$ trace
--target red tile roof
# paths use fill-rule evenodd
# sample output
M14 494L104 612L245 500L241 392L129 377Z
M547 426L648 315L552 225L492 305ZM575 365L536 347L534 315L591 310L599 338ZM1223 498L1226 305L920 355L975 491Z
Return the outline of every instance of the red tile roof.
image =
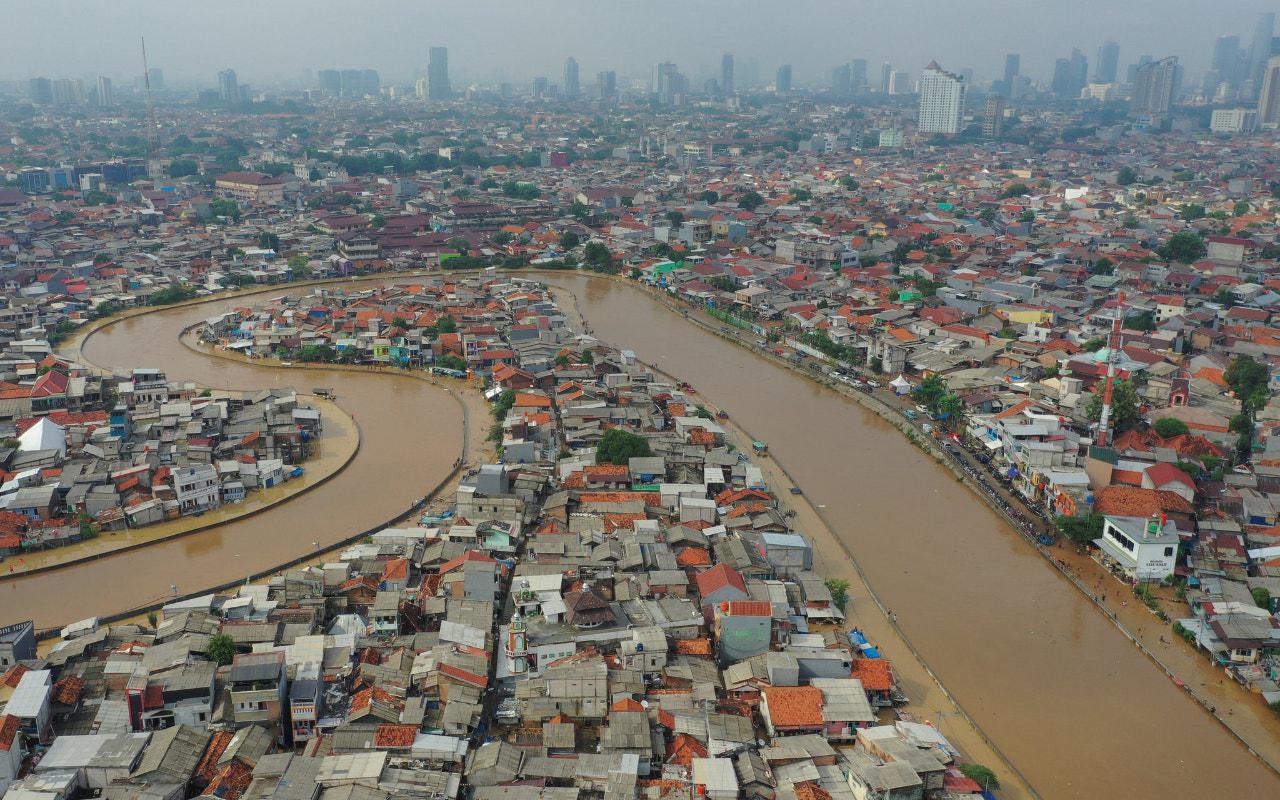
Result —
M374 745L375 749L392 748L406 748L411 747L416 738L418 731L417 726L411 725L385 724L379 726L374 737Z
M865 690L876 691L888 691L892 689L892 678L890 665L888 661L882 658L861 658L854 661L851 676L860 680Z
M745 594L747 593L745 582L739 573L724 563L720 563L698 575L696 579L700 596L704 598L728 586L736 588Z

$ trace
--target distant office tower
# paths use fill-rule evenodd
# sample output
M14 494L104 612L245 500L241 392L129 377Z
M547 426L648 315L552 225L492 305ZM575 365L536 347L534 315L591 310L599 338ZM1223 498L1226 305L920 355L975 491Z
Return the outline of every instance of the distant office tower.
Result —
M113 106L114 102L112 82L110 78L106 76L99 76L97 79L96 94L95 100L96 104L99 108L109 108Z
M935 62L931 62L925 69L920 78L920 95L918 129L920 133L933 133L953 135L959 133L964 106L965 86L963 78L958 75L945 71Z
M850 77L851 89L853 93L861 93L867 89L868 83L867 63L866 59L856 58L850 61Z
M563 86L564 94L566 98L573 99L577 98L580 93L579 66L575 59L572 56L567 58L564 65Z
M1270 58L1264 66L1258 103L1257 123L1265 129L1274 129L1280 126L1280 56Z
M649 86L650 94L661 94L663 86L666 81L668 75L678 73L677 65L671 62L658 62L652 67Z
M983 121L983 136L990 138L999 138L1003 132L1004 113L1006 102L1003 96L996 94L989 94L986 100Z
M1176 56L1170 56L1141 66L1136 73L1133 94L1130 105L1130 113L1137 117L1161 118L1167 115L1179 89L1181 70Z
M531 87L532 93L535 98L542 98L548 94L549 86L549 82L547 78L543 76L538 76L533 79Z
M883 95L889 93L892 70L892 65L888 62L883 62L881 69L880 91Z
M1011 53L1006 55L1002 85L1002 90L1005 95L1012 97L1014 92L1015 85L1015 81L1019 74L1020 70L1020 54L1015 53Z
M448 69L448 51L446 47L431 47L429 51L428 78L428 95L430 100L448 100L452 94Z
M848 97L851 93L851 70L849 64L841 64L832 70L830 85L832 93L837 97Z
M342 87L342 77L340 71L331 69L320 70L317 74L318 87L323 91L334 96L340 94Z
M1108 41L1099 47L1096 60L1094 78L1096 83L1110 84L1116 82L1118 70L1119 45L1113 41Z
M29 79L28 86L28 97L34 103L44 105L51 104L53 99L52 90L52 82L47 78L39 77Z
M616 72L612 70L598 72L597 79L597 91L599 98L603 100L611 98L615 96L617 91L617 81Z
M778 68L775 81L775 88L778 93L782 94L790 92L792 88L792 68L790 64L784 64Z
M1079 49L1073 48L1070 59L1056 59L1051 89L1054 95L1062 99L1077 99L1088 80L1087 60Z
M419 78L415 80L415 96L417 99L426 100L428 97L428 84L426 78Z
M1136 79L1138 70L1145 65L1154 62L1154 57L1148 54L1139 55L1138 61L1127 68L1127 73L1126 82L1130 84L1134 83Z
M679 72L677 65L671 62L660 62L654 66L651 81L653 93L657 95L658 101L664 105L674 105L679 98L688 93L688 82L685 76Z
M52 82L52 101L54 105L63 106L83 105L86 100L86 96L84 82L79 79L57 79Z
M152 67L147 70L147 74L151 87L152 91L160 91L164 89L164 78L163 69L156 67Z
M1212 112L1210 126L1211 132L1232 134L1253 132L1257 127L1258 113L1255 109L1241 108L1217 109Z
M892 96L910 94L914 93L915 89L910 73L903 71L894 70L890 72L888 94Z
M223 103L238 103L240 100L240 93L236 73L232 68L218 72L219 98Z
M730 53L722 54L719 85L720 92L725 96L730 96L734 94L735 90L735 83L734 56Z
M1247 77L1253 81L1253 91L1256 96L1260 89L1263 79L1263 73L1267 66L1272 53L1272 42L1275 26L1275 13L1269 12L1260 15L1256 24L1248 55L1248 70Z
M1240 83L1242 54L1239 36L1220 36L1215 42L1211 65L1211 70L1216 73L1217 83L1225 82L1234 88Z

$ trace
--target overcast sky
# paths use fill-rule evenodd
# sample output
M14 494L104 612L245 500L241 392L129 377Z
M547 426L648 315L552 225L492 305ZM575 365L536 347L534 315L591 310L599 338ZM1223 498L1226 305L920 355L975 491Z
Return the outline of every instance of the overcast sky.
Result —
M722 52L734 52L741 77L751 57L758 59L761 79L768 82L778 64L793 63L797 85L824 80L832 65L856 57L867 58L873 77L884 60L914 74L934 58L947 69L975 68L978 80L999 76L1006 52L1021 52L1024 75L1047 81L1054 59L1079 46L1093 64L1097 46L1109 38L1121 43L1120 72L1140 54L1180 56L1189 78L1197 79L1208 64L1215 37L1238 34L1247 48L1259 12L1280 10L1280 0L784 0L219 0L0 0L0 78L113 76L120 82L141 73L138 36L146 35L151 66L163 67L167 81L216 85L216 71L233 66L241 82L262 87L301 81L306 72L326 68L375 68L385 83L408 83L425 65L428 46L447 45L453 82L508 80L521 83L541 74L559 83L565 56L576 56L585 86L600 69L616 69L621 76L647 76L652 62L672 60L692 79L714 74Z

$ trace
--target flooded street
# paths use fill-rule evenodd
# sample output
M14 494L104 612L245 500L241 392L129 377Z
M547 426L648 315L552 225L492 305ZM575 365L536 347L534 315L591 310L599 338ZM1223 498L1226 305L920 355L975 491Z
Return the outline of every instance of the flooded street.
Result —
M869 573L871 584L932 668L992 739L1046 797L1131 798L1194 796L1232 798L1280 796L1280 780L1183 695L1081 596L964 486L905 441L897 430L864 408L694 326L632 288L604 279L565 274L550 280L574 293L595 334L686 380L754 436L762 438ZM126 320L90 337L83 349L88 360L105 367L159 366L171 378L231 389L330 386L362 431L361 449L346 471L298 499L211 531L136 552L0 585L0 619L34 618L40 628L139 605L167 594L172 583L183 592L228 581L356 533L402 511L446 475L461 446L461 410L438 388L389 374L299 371L234 363L191 352L177 341L182 327L247 301L242 298ZM935 709L912 707L920 718L935 716Z
M696 327L633 289L605 279L566 274L549 280L574 292L594 334L688 381L711 401L729 410L735 422L765 441L869 573L871 583L934 671L1002 750L1046 797L1265 797L1280 794L1280 780L1188 699L1028 545L954 477L906 442L900 432L863 407ZM912 709L927 717L932 709Z
M182 594L237 579L315 549L342 540L401 513L447 475L462 446L462 411L443 390L413 379L384 374L282 369L237 363L192 352L177 340L185 326L249 301L243 298L146 315L108 326L85 341L84 354L89 361L105 368L158 367L172 380L189 380L217 388L244 390L289 386L308 393L314 385L333 388L339 406L354 416L361 435L360 450L344 471L298 498L221 527L125 554L0 583L0 620L35 619L38 628L57 626L94 614L134 608L171 594L171 584Z

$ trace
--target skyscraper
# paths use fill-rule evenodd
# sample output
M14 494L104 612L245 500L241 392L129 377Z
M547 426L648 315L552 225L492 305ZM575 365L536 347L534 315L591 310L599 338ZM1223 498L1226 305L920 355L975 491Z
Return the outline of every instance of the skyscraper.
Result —
M580 95L579 67L575 58L571 56L566 59L564 67L563 87L565 98L574 99Z
M428 97L432 100L448 100L452 95L448 70L448 51L446 47L431 47L429 51L428 78Z
M1176 98L1180 82L1181 70L1176 56L1170 56L1165 58L1145 64L1138 68L1135 77L1134 90L1130 106L1130 114L1136 117L1162 118L1167 115L1173 102Z
M598 72L597 79L597 89L598 95L601 100L605 100L616 96L616 72L612 70Z
M892 70L892 66L890 62L883 62L881 69L880 92L886 95L889 93Z
M730 53L726 53L722 56L720 72L720 81L719 86L721 93L725 96L731 96L735 93L734 56Z
M1095 67L1094 82L1098 83L1109 84L1117 82L1119 46L1115 41L1107 41L1098 49Z
M1015 80L1019 74L1020 70L1020 54L1014 53L1006 54L1002 87L1003 93L1007 96L1012 96L1014 88Z
M775 85L775 89L777 93L782 94L789 93L792 88L792 68L790 64L784 64L779 67L776 74Z
M832 70L831 77L831 91L837 97L848 97L851 93L851 78L850 65L846 63L837 66Z
M953 135L959 133L964 106L965 84L960 76L943 70L935 61L930 63L921 74L918 128L919 133L932 133Z
M1275 13L1269 12L1260 15L1256 24L1248 55L1248 69L1247 78L1253 80L1253 91L1255 96L1259 93L1263 79L1263 73L1269 62L1271 55L1275 24Z
M218 73L219 99L224 103L234 104L240 102L240 95L236 73L233 69L229 68Z
M858 58L850 60L850 82L852 92L856 94L866 90L868 82L867 63L866 59Z
M100 76L97 78L96 97L95 96L96 105L100 108L108 108L113 106L114 102L112 82L110 78L106 76Z
M1088 75L1087 60L1078 48L1073 48L1070 59L1056 59L1051 90L1054 95L1062 99L1077 99L1087 82Z
M56 79L52 81L52 101L54 105L62 106L83 105L86 100L86 95L84 83L81 79L67 79Z
M42 77L30 78L28 84L28 96L31 101L36 104L46 105L52 103L52 84L50 79Z
M997 138L1001 136L1003 131L1004 113L1006 102L1004 97L998 94L991 94L987 96L984 112L983 123L983 136L990 138Z
M342 86L341 72L333 69L325 69L319 71L317 74L319 88L328 94L337 95L341 92Z
M157 67L152 67L147 70L147 76L153 91L160 91L164 89L164 75L162 69Z
M1264 66L1258 103L1258 123L1262 128L1273 129L1280 127L1280 55L1270 58Z
M1212 71L1216 73L1217 82L1225 82L1234 87L1238 85L1240 78L1241 55L1240 40L1238 36L1220 36L1215 42L1211 65Z

